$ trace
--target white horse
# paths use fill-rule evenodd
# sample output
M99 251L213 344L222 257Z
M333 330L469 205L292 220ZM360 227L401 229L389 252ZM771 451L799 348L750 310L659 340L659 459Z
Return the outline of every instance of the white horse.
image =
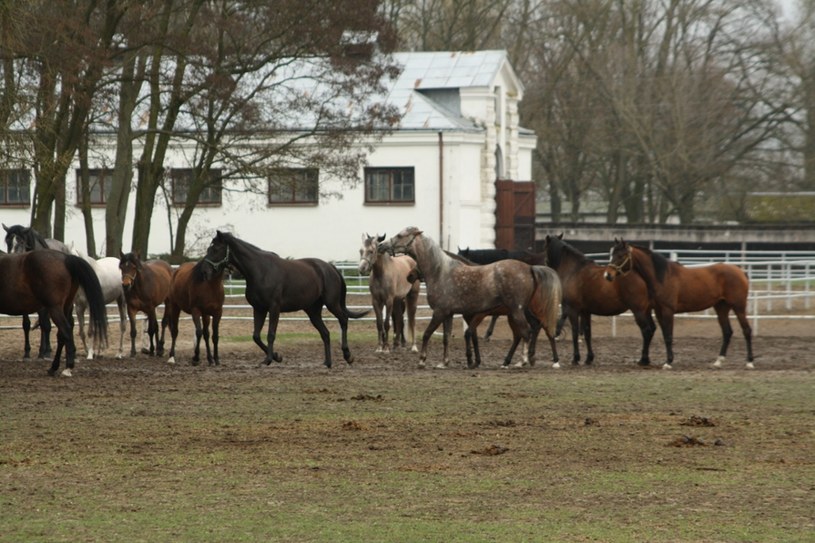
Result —
M123 358L123 341L126 329L126 303L123 291L121 275L119 267L119 259L114 257L104 257L97 260L73 248L74 253L89 263L97 275L102 289L105 304L116 302L118 307L120 320L120 339L119 350L115 358L119 359ZM84 315L89 303L81 287L75 296L74 305L77 316L81 341L87 353L87 360L93 360L95 344L88 347L84 327ZM93 324L92 321L89 325L89 334L94 338Z

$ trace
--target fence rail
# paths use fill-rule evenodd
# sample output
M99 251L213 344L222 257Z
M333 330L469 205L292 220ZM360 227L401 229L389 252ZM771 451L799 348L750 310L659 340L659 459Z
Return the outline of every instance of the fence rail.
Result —
M750 282L748 312L754 331L758 335L761 321L785 319L796 320L815 320L815 252L793 251L776 252L770 251L671 251L660 250L665 256L689 266L696 266L725 261L741 266L747 274ZM348 307L354 309L371 308L367 277L358 275L356 262L335 262L345 277L348 288ZM244 298L245 284L243 280L228 278L225 284L226 296L223 319L228 320L252 320L251 307ZM422 284L417 315L417 320L430 320L431 311L426 301L424 286ZM0 329L20 329L20 317L0 315ZM700 319L716 319L715 312L709 311L677 315L677 318ZM281 315L281 321L308 321L307 317L302 311ZM109 323L118 323L118 311L112 303L108 308ZM602 265L608 260L608 254L589 254L588 256ZM612 331L616 330L617 319L633 319L629 312L613 319ZM370 314L357 321L372 322L376 318Z

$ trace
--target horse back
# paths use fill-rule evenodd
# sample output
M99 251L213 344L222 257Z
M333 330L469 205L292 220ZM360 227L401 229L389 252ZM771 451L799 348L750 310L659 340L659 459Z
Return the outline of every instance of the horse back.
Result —
M4 255L0 256L0 276L4 279L0 284L0 313L15 315L32 313L45 306L63 305L68 298L73 299L78 286L65 265L65 254L49 250L39 250L25 253Z
M706 266L690 268L675 264L674 273L672 278L676 285L677 295L676 312L690 312L703 310L723 301L732 307L745 308L749 289L749 281L743 270L737 266L725 263L718 263Z

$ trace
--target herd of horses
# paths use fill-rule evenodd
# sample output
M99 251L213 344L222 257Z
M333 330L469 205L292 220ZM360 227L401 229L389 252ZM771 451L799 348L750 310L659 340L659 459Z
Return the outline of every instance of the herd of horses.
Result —
M534 365L536 340L542 328L549 340L554 367L560 367L555 340L566 319L572 328L573 364L580 363L578 336L583 335L587 351L585 364L593 364L591 315L612 316L631 310L643 336L639 365L650 365L649 348L659 323L667 351L666 368L673 367L673 315L714 307L722 333L722 343L715 367L723 364L733 332L728 318L734 311L747 343L747 367L752 368L751 329L746 315L748 279L739 267L724 263L690 269L657 253L615 238L607 265L599 265L557 236L545 236L542 253L487 250L448 252L417 227L407 227L391 238L363 234L358 272L367 275L377 327L377 352L389 353L390 325L393 321L393 349L407 347L403 317L407 315L411 351L419 351L419 367L425 367L429 338L443 326L443 355L439 367L447 367L453 315L461 314L467 326L464 335L468 368L478 367L481 361L477 328L486 317L507 316L514 339L501 367L509 367L520 343L522 360L517 365ZM73 312L76 308L80 337L89 358L107 343L106 304L117 302L120 318L119 358L123 357L126 311L130 325L131 356L136 356L136 316L140 312L147 316L148 354L163 356L165 329L170 327L171 343L168 362L174 362L180 312L192 314L196 337L192 364L200 362L200 341L204 339L208 364L218 364L218 332L224 304L224 273L231 268L246 280L245 296L253 310L253 340L265 355L264 364L283 361L274 347L281 312L304 311L324 344L324 366L332 367L330 334L323 320L324 307L340 322L343 359L350 364L354 361L347 339L348 320L363 317L368 311L353 311L346 306L347 287L343 275L334 265L317 258L287 259L218 230L202 259L173 268L162 260L142 261L137 251L97 260L81 254L58 241L44 238L31 228L4 225L8 253L0 256L0 313L23 316L26 358L30 353L28 314L37 312L42 333L40 357L48 357L50 321L57 327L57 349L48 373L55 376L65 349L66 368L62 374L70 377L77 351L73 338ZM433 313L417 349L415 321L421 282L425 283L427 301ZM88 336L84 330L84 311L89 311ZM164 314L159 324L156 308L164 304ZM268 318L265 341L261 333Z

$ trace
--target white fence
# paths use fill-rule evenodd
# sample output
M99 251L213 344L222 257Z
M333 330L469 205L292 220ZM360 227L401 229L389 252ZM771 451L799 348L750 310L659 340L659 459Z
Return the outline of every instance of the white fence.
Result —
M815 321L815 252L779 251L752 251L746 254L739 251L660 251L668 257L689 266L696 266L725 261L738 265L746 271L750 281L749 314L754 333L758 335L761 321L782 319ZM345 275L348 288L348 307L354 309L366 309L371 307L366 277L358 276L356 262L337 262L337 266ZM226 286L225 319L252 321L252 312L243 295L245 283L240 280L227 279ZM20 317L1 315L0 329L20 329ZM429 320L431 312L425 300L423 286L416 320ZM677 318L716 319L715 313L710 310L705 312L677 315ZM306 317L301 311L280 316L282 321L307 321ZM118 312L114 304L108 307L109 322L118 322ZM608 254L591 254L587 255L600 264L606 264ZM614 318L612 329L616 330L616 318L631 319L630 312ZM354 322L373 322L374 316L371 314Z

